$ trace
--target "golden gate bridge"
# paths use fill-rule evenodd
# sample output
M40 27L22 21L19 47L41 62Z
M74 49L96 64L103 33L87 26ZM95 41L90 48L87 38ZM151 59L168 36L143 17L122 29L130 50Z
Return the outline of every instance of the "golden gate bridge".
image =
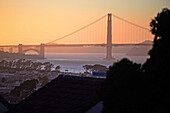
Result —
M20 54L24 54L28 51L34 51L38 53L41 58L44 58L45 51L45 47L49 47L66 46L81 46L79 47L88 46L105 46L106 48L106 59L108 60L112 59L112 46L127 46L132 45L137 46L142 45L146 46L151 44L145 43L141 43L147 40L151 40L154 38L151 34L149 29L143 26L134 23L113 14L109 13L87 25L82 27L81 28L63 36L56 39L47 43L38 45L25 45L21 44L17 45L0 45L0 47L2 50L7 47L11 48L18 47L18 53Z

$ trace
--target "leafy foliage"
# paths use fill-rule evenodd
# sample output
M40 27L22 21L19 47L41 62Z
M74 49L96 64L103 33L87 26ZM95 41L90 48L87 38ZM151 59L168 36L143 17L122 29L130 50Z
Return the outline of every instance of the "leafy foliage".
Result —
M20 92L25 91L25 92L29 92L31 94L34 90L35 89L38 82L38 80L34 79L30 80L28 80L24 81L21 85L20 83L20 86L16 86L12 91L11 89L10 95L16 96L20 96Z
M54 65L49 62L42 63L40 62L34 62L31 60L21 59L17 59L19 60L14 60L8 61L4 60L0 61L0 69L13 69L20 70L25 71L23 70L30 71L34 70L37 71L42 71L43 67L44 67L44 71L51 71L54 66ZM60 66L56 66L57 71L60 71Z
M84 71L90 73L93 71L100 72L104 72L108 70L108 68L106 66L98 64L93 64L95 65L85 65L82 67L86 70Z

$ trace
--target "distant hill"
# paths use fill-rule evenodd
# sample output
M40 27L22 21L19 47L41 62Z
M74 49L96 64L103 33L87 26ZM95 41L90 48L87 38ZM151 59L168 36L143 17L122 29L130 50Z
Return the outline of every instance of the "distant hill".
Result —
M152 47L153 41L147 40L141 43L138 44L152 44L150 45L142 46L138 46L134 47L126 53L126 55L131 56L148 56L148 53L149 51Z
M153 44L153 41L149 40L145 40L144 42L138 44Z
M40 56L36 55L27 55L15 53L11 53L0 51L0 60L3 59L7 58L8 59L18 59L22 58L27 59L42 59Z

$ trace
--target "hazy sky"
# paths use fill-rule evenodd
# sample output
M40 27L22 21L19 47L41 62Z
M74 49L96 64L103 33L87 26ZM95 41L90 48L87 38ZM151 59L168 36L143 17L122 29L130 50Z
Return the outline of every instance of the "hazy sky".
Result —
M18 43L27 44L36 44L45 43L53 40L75 30L93 21L110 12L128 20L144 26L149 28L149 23L151 19L156 15L159 10L160 12L162 8L166 7L170 8L170 0L0 0L0 44L20 44Z

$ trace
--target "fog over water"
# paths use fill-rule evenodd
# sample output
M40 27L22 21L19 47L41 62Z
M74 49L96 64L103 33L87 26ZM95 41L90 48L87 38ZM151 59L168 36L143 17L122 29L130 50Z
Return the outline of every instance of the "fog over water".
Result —
M114 53L111 55L115 58L112 60L104 60L104 59L106 55L105 53L63 53L49 52L45 54L47 59L43 60L39 60L37 61L46 62L50 62L56 66L59 65L61 66L61 71L69 70L67 71L72 72L78 73L83 72L84 72L83 65L90 64L99 64L104 65L108 67L113 64L113 63L118 61L122 59L123 58L127 58L133 61L133 62L140 63L144 63L149 56L128 56L124 53Z

